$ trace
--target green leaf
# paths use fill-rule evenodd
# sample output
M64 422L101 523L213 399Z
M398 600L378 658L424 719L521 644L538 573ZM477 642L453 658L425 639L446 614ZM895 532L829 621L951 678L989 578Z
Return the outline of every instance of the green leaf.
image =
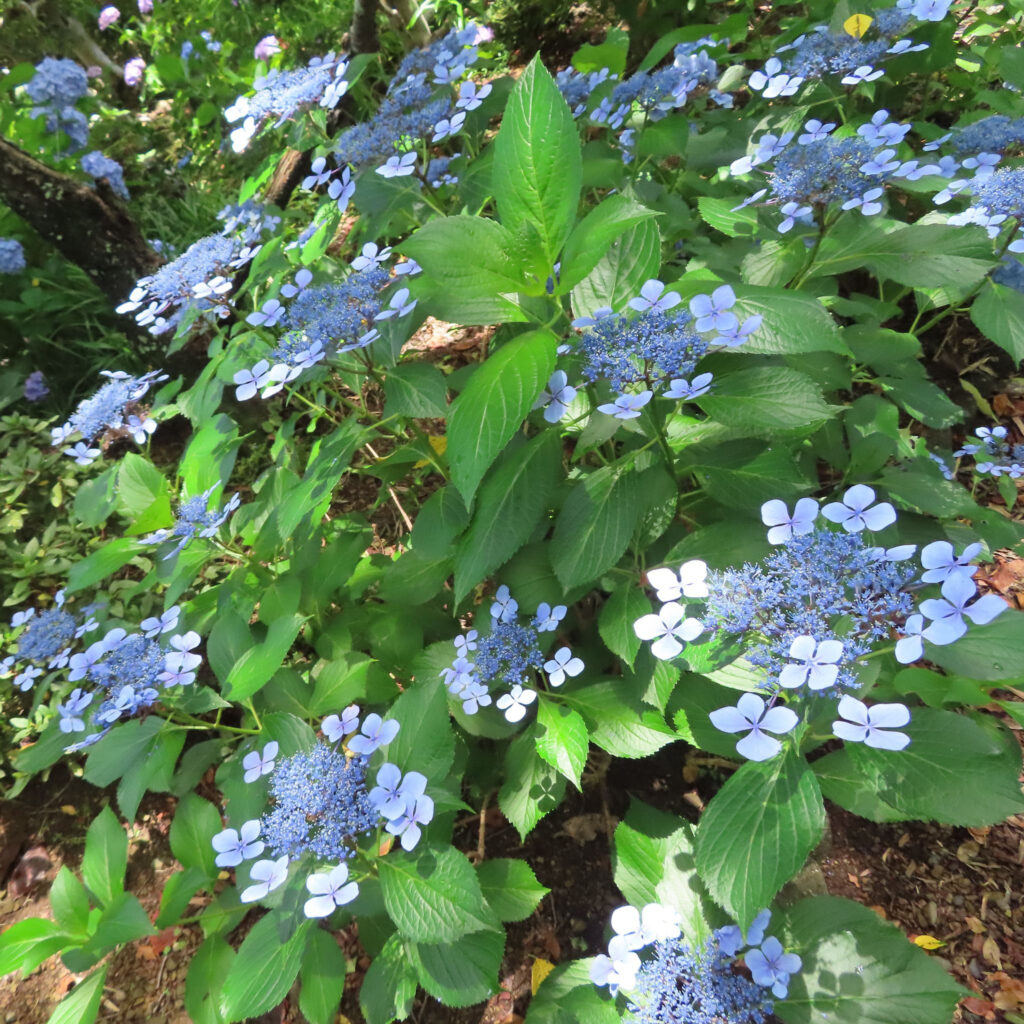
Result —
M58 724L54 723L43 732L38 741L28 747L24 748L15 755L15 763L19 772L33 774L52 765L63 756L65 749L68 745L68 735L60 731Z
M203 872L206 877L212 879L217 878L218 870L215 863L216 853L211 845L212 837L223 829L220 814L213 804L194 793L188 793L179 801L171 826L169 837L172 853L185 868L194 868Z
M71 567L68 574L68 583L65 589L68 594L93 586L124 566L139 553L139 544L130 538L122 537L111 541Z
M712 392L699 398L698 403L712 419L748 431L755 436L771 436L789 431L805 434L835 414L835 410L824 402L819 388L808 376L786 367L763 366L732 372L723 376Z
M738 197L728 199L708 196L698 196L697 203L701 218L710 226L731 238L753 236L757 230L757 210L749 207L736 209L739 201Z
M701 817L696 843L697 870L714 898L731 913L744 931L756 915L798 871L823 835L825 813L817 781L802 757L789 749L767 762L745 762L713 798Z
M359 1002L367 1024L390 1024L398 1018L405 1019L409 1013L417 990L417 973L408 956L400 936L396 933L389 937L381 951L373 959L360 987Z
M1024 360L1024 295L1009 287L988 281L979 293L971 308L971 318L975 325L994 343L1011 355L1016 364Z
M994 265L991 246L984 229L940 224L912 224L890 232L877 241L866 263L878 277L885 277L907 286L929 288L943 287L968 288L982 280Z
M302 615L295 614L281 617L272 622L263 641L245 650L233 665L225 681L225 696L236 702L242 701L256 692L266 684L281 665L306 617Z
M304 1017L312 1024L334 1024L341 1002L345 986L346 966L345 957L332 934L322 929L313 929L303 958L300 977L299 1007Z
M564 701L580 711L587 723L593 743L615 756L629 758L638 758L650 755L676 739L676 735L665 723L660 713L645 707L638 698L634 687L624 680L612 680L592 684L562 695Z
M416 517L411 537L412 548L427 558L441 558L450 555L455 539L465 528L469 520L469 514L463 501L456 488L449 485L436 491L421 508Z
M540 985L529 1005L527 1016L528 1024L619 1024L621 1017L616 1008L616 1003L592 982L589 976L591 959L574 959L557 967Z
M788 998L775 1003L775 1013L787 1024L835 1024L836 1020L863 1024L933 1024L950 1020L958 1000L969 993L954 982L947 971L906 938L904 933L864 906L832 896L818 896L803 900L787 910L780 924L787 948L798 949L803 962L801 970L790 979Z
M966 677L989 682L1019 678L1024 674L1024 625L1020 612L1009 609L991 622L981 626L971 625L966 635L951 645L939 647L927 644L927 656L929 660L949 671Z
M634 625L637 619L651 612L651 604L645 593L630 582L623 584L613 591L601 609L598 621L599 634L610 651L632 667L642 642L636 635Z
M426 362L404 362L388 371L385 383L386 409L388 415L397 414L413 417L446 417L448 413L446 377L438 368Z
M366 677L374 661L359 652L346 652L339 658L323 664L316 678L312 696L308 702L308 715L315 717L339 712L346 706L364 698L366 691Z
M538 724L541 730L537 740L537 753L578 788L587 757L589 747L587 726L581 715L564 705L542 695L538 703Z
M630 298L638 295L643 284L649 279L657 277L661 263L661 238L656 220L648 219L628 230L613 243L588 276L572 290L572 308L577 316L592 315L601 307L608 306L614 309L624 309Z
M832 317L816 298L801 293L779 288L745 286L741 288L739 297L733 311L741 321L754 314L763 318L760 326L737 351L741 354L787 355L826 351L848 354L848 350Z
M588 474L571 490L559 513L551 543L551 562L559 581L567 588L596 579L617 562L628 546L645 506L645 493L639 477L623 466L608 466Z
M168 490L167 480L161 472L146 459L132 452L128 452L123 456L118 473L117 482L118 508L129 517L134 519L146 512L160 496L167 496Z
M117 503L116 481L118 468L115 464L93 479L81 482L76 492L73 507L73 513L78 522L90 529L100 525L114 509Z
M539 727L534 722L513 740L506 750L505 763L505 780L498 794L498 806L524 839L540 819L558 805L564 793L565 780L555 769L539 756L536 750L536 741Z
M242 440L239 436L237 425L225 414L219 413L206 421L200 429L193 435L181 460L178 472L189 495L199 495L215 485L229 481Z
M424 268L428 301L432 312L443 319L464 324L485 324L520 321L526 318L515 303L515 296L529 286L518 260L510 255L515 241L507 229L495 221L463 215L433 219L398 246L402 253L413 258Z
M915 708L910 725L903 729L912 739L903 751L873 750L861 744L848 744L814 763L824 795L844 804L850 790L865 789L881 805L872 817L883 820L930 819L944 824L975 827L993 824L1024 810L1024 803L1017 780L1021 770L1021 754L1015 743L1001 741L968 717L937 709ZM950 758L950 750L957 750L956 758Z
M492 182L500 220L505 227L514 232L527 225L537 230L546 269L553 267L575 219L582 181L582 162L578 132L571 113L556 84L537 55L519 78L505 110L496 140Z
M449 425L447 450L453 481L467 503L472 500L484 474L519 428L523 420L532 408L554 369L557 341L548 330L535 330L519 336L507 343L475 370L468 384L453 405Z
M311 926L311 921L302 921L292 933L281 932L290 926L271 911L259 920L243 941L224 981L221 993L221 1010L227 1022L238 1021L265 1013L280 1003L288 993L300 969Z
M616 194L605 199L587 213L585 217L576 225L568 239L561 261L556 291L559 295L573 288L593 271L613 241L630 228L650 218L658 216L657 212L643 207L624 195Z
M440 679L426 677L408 686L391 708L388 716L402 722L401 729L388 748L388 759L399 766L403 771L418 770L429 779L441 780L446 776L453 762L455 750L455 741L447 706L446 691Z
M159 913L155 922L156 927L161 929L174 924L182 917L195 894L208 884L210 876L204 870L196 868L188 868L182 871L177 871L170 875L165 883L161 896Z
M510 558L527 541L547 507L548 500L561 478L561 438L556 430L546 430L523 446L508 449L500 462L485 480L479 492L471 526L458 545L455 563L455 603L459 603L474 586Z
M127 862L128 839L124 829L109 807L105 807L89 826L81 868L83 880L91 892L103 906L107 906L122 892Z
M16 922L0 934L0 977L21 969L23 977L32 972L38 965L75 940L52 921L39 918L27 918Z
M134 820L141 800L147 790L166 791L170 788L175 765L184 745L185 735L183 731L160 730L152 738L142 752L140 771L127 771L122 775L117 791L117 802L125 820Z
M84 777L95 786L107 786L128 772L141 771L147 752L151 750L155 737L166 723L154 714L143 721L133 720L117 724L106 737L89 749Z
M464 1007L482 1001L495 992L498 986L498 974L505 948L505 936L503 931L486 930L449 943L406 943L406 949L411 961L416 968L420 985L430 994L447 1006Z
M73 873L64 864L55 878L50 890L49 896L54 917L62 929L73 934L81 935L87 931L89 912L89 899L86 889Z
M47 1024L93 1024L100 1008L108 964L104 965L80 982L75 987L58 1005L48 1020Z
M193 1024L223 1024L224 1018L219 1005L219 993L224 980L229 974L235 958L235 952L220 935L210 935L197 949L190 962L185 984L185 1004L188 1015Z
M136 940L144 936L154 934L155 930L146 912L136 896L122 891L103 911L96 925L95 934L84 950L97 958L109 950Z
M493 927L493 917L484 900L475 872L464 855L450 846L418 848L415 854L395 852L378 861L383 899L389 915L404 937L419 942L437 941L451 942L465 935Z
M532 869L525 861L505 858L483 860L477 867L477 874L484 897L491 908L504 923L524 920L531 915L544 897L550 890L539 883Z

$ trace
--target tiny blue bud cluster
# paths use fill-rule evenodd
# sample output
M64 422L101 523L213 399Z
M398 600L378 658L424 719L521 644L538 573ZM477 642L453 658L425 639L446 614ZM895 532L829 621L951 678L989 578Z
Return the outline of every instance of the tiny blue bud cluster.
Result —
M140 539L140 543L148 545L161 545L172 540L177 542L161 557L165 561L175 556L197 537L207 539L214 537L220 528L240 505L242 499L236 491L222 508L209 508L209 500L218 484L197 496L188 498L181 502L176 512L174 525L169 528L160 529Z

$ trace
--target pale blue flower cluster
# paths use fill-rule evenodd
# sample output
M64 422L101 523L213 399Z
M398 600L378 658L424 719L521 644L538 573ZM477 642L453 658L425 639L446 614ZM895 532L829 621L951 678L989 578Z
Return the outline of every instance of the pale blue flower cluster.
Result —
M901 36L913 20L937 21L944 17L950 3L918 3L901 1L895 7L871 12L872 21L865 36L860 38L845 31L833 34L826 25L820 25L787 44L777 47L776 56L769 59L763 69L751 73L749 87L768 98L793 95L805 81L819 79L829 75L840 75L842 84L852 86L879 78L885 72L877 65L896 56L926 49L928 44L915 42Z
M265 398L272 397L308 369L346 353L366 348L380 337L379 325L390 319L409 315L417 304L406 287L390 288L395 281L386 265L392 251L368 242L351 264L352 270L345 278L313 287L311 273L303 267L295 274L295 283L284 284L280 293L292 301L287 306L275 297L265 301L261 309L247 316L247 322L255 326L283 329L272 350L251 367L235 372L236 398L246 401L259 393ZM395 273L400 277L419 273L419 267L412 260L396 266Z
M736 751L753 761L774 758L783 745L774 737L790 732L800 721L792 709L777 702L784 694L788 702L824 692L838 696L858 688L857 661L897 633L895 658L905 665L923 657L923 640L939 646L952 644L967 632L967 621L985 625L1007 607L994 593L979 597L972 562L982 548L974 544L958 555L947 541L935 541L920 552L923 574L911 563L916 545L888 548L871 545L864 533L884 530L897 520L895 509L887 502L877 503L874 489L860 483L848 489L841 500L819 507L815 499L800 498L792 512L777 498L761 506L769 542L778 549L759 563L712 573L700 562L687 562L677 576L671 569L653 569L647 576L662 604L661 612L637 619L635 630L640 639L653 641L652 654L667 661L704 632L745 638L745 660L765 673L762 688L767 698L745 692L736 705L711 712L711 722L722 731L741 735ZM901 705L866 705L854 698L839 701L840 719L833 723L833 732L844 739L886 749L901 749L911 740L904 734L883 731L909 722L909 712ZM915 608L915 592L929 584L939 584L941 596L925 599ZM680 602L684 596L700 602L695 616ZM839 529L819 524L819 515Z
M17 239L0 237L0 274L17 274L25 269L26 265L23 247Z
M777 938L763 936L771 915L767 909L756 916L745 937L736 925L716 930L699 949L692 947L681 935L679 915L674 909L652 902L639 910L631 906L620 907L610 916L614 934L607 951L594 959L590 972L591 981L600 986L607 985L613 996L623 989L628 999L626 1020L640 1024L665 1024L678 1021L692 1024L765 1024L775 1006L763 989L768 988L776 998L786 998L790 977L802 968L801 957L786 952ZM744 945L749 947L743 957L752 978L739 972L737 954Z
M266 214L258 204L247 203L240 206L227 206L218 216L227 223L223 231L200 239L153 274L138 280L128 300L117 307L118 314L135 313L135 321L155 336L175 330L189 312L222 319L232 313L230 294L235 273L250 262L260 250L259 238L262 233L274 231L280 219Z
M643 284L640 294L628 301L632 314L616 313L609 308L598 309L593 316L574 319L573 326L584 330L571 351L579 357L582 379L589 384L605 380L617 394L612 402L597 406L599 410L620 419L635 419L657 391L672 400L691 400L710 391L711 374L692 375L700 359L713 347L734 348L740 346L761 325L761 316L751 316L742 321L731 311L737 300L731 285L718 286L711 295L699 294L690 299L689 311L675 309L682 301L678 293L667 290L663 282L653 279ZM549 422L558 422L577 390L568 386L564 372L557 371L538 400Z
M1016 480L1024 476L1024 443L1010 441L1008 428L998 425L992 428L982 427L975 431L974 437L953 453L956 458L967 456L973 457L975 464L974 468L977 473L997 478L1004 475Z
M348 83L345 77L348 67L348 58L331 52L321 57L312 57L306 66L288 71L274 69L253 81L254 95L240 96L224 113L229 124L242 123L230 133L232 148L237 153L243 152L264 126L275 117L274 128L279 127L305 109L315 106L330 110L335 107L347 91Z
M76 109L75 104L87 93L88 81L85 70L73 60L48 58L36 65L35 74L25 87L28 95L36 105L31 112L31 118L45 117L46 131L51 133L62 132L70 139L72 152L84 148L88 141L89 127L85 115Z
M290 863L305 857L338 866L308 875L305 884L311 897L303 906L307 918L326 917L358 896L358 883L349 879L347 861L356 855L359 840L383 823L385 832L399 839L402 849L412 851L422 837L422 828L433 819L434 802L426 793L427 777L416 771L404 773L391 762L379 766L374 787L368 789L367 778L371 754L390 743L399 732L399 723L370 713L360 724L360 707L351 704L339 715L329 715L321 724L326 741L318 741L311 751L300 751L277 762L278 742L268 741L261 751L251 750L243 760L245 782L252 783L269 776L270 808L259 818L244 822L239 829L227 828L212 838L218 867L236 867L268 851L273 859L258 860L250 869L251 884L239 895L243 903L258 901L286 882Z
M100 151L92 151L81 158L80 167L95 180L104 179L114 193L126 201L130 199L130 194L124 181L123 169L120 163L105 156Z
M213 493L220 485L216 484L198 496L187 498L180 503L175 515L175 522L172 527L160 529L138 540L145 545L161 545L167 542L177 541L161 556L164 561L175 556L197 537L207 539L214 537L220 528L240 505L242 499L236 491L222 508L209 508L209 500Z
M1006 115L994 114L973 123L957 129L943 139L936 141L935 145L947 140L955 151L962 154L991 153L1003 153L1024 145L1024 117L1012 118Z
M441 142L462 130L468 111L478 108L491 89L491 85L462 82L457 99L452 101L449 87L462 79L479 56L475 43L480 29L472 24L461 30L456 30L425 48L409 53L399 66L377 111L372 118L348 129L340 136L334 155L339 166L347 166L356 171L372 167L384 177L412 176L417 159L413 148L422 141Z
M491 686L509 687L497 700L496 706L510 723L523 720L529 706L536 700L537 691L526 685L543 669L551 687L561 686L567 678L579 675L584 669L584 661L572 655L570 647L562 646L547 661L542 651L545 641L543 633L556 631L566 612L565 605L551 606L542 602L531 621L520 621L518 604L505 584L498 588L491 606L490 632L482 634L475 628L454 639L456 656L451 665L442 671L441 675L450 693L460 701L466 714L475 714L479 709L492 703Z
M193 684L202 657L194 652L201 639L195 632L177 633L180 610L174 605L160 616L144 620L134 633L120 627L108 629L103 638L76 652L77 642L101 626L95 616L98 606L89 604L73 614L66 606L62 592L57 595L55 607L39 612L29 609L14 616L11 627L22 630L17 638L16 653L0 661L0 672L17 671L12 685L25 692L48 671L68 669L67 682L92 684L91 691L78 686L58 708L60 731L69 735L85 734L90 726L97 729L66 749L70 752L86 748L101 739L115 722L133 716L157 702L162 689Z
M139 444L143 444L157 426L139 403L153 384L166 380L167 376L158 371L152 371L137 377L121 371L100 371L109 380L94 395L81 401L69 419L62 425L51 430L53 446L59 446L78 433L84 440L63 451L81 465L87 465L100 456L101 449L90 445L99 441L131 436Z

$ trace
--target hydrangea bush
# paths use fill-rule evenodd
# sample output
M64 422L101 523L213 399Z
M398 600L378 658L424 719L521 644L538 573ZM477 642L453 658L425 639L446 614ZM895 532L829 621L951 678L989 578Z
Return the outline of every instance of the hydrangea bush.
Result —
M590 748L633 760L690 744L732 766L696 823L635 801L614 832L614 880L626 903L610 917L607 953L562 964L535 989L527 1024L872 1020L945 1024L963 991L920 948L856 903L786 890L826 835L825 799L869 819L988 826L1022 810L1019 745L992 703L1020 722L1021 708L992 691L1021 675L1021 619L976 573L997 549L1018 544L1019 423L984 423L952 401L928 370L946 327L969 317L1008 364L1024 356L1024 312L1017 273L1023 215L1017 26L997 24L981 43L957 35L950 3L902 2L831 21L785 17L777 35L748 41L746 12L668 34L629 75L625 37L584 49L555 76L536 59L514 81L488 69L487 30L471 23L406 56L375 96L361 81L367 62L332 53L290 64L262 38L263 57L279 62L225 109L226 160L278 139L306 151L310 167L287 211L262 206L255 172L204 235L140 280L118 309L174 352L205 353L194 374L112 370L49 440L93 475L78 491L72 514L105 540L69 571L66 588L14 611L0 668L12 692L47 724L15 761L16 789L66 756L96 785L116 787L116 810L131 820L148 789L179 798L169 841L181 868L167 882L155 923L123 888L125 833L110 807L89 826L81 880L65 869L51 895L55 920L19 922L0 939L2 968L29 970L58 951L72 970L97 969L71 994L67 1019L94 1020L110 950L174 923L203 929L185 996L193 1020L234 1022L269 1011L298 986L298 1008L314 1024L335 1020L346 966L332 933L355 921L370 962L359 997L368 1024L405 1019L418 989L452 1007L482 1002L497 990L507 923L529 917L548 890L525 860L465 856L453 843L459 815L485 811L491 781L502 813L523 837L586 778ZM410 339L427 316L488 331L478 359L458 369L425 359ZM406 529L385 549L366 515L344 511L345 486L369 476ZM77 75L50 65L28 95L74 139ZM188 444L171 466L157 456L164 423L188 421ZM243 445L259 419L271 426L254 472L239 473ZM964 92L962 116L926 93L929 74ZM963 83L973 60L1005 77L976 96ZM352 100L355 122L332 135L327 112ZM236 950L228 937L256 905L263 911ZM21 249L4 241L8 273L21 273ZM82 165L125 187L101 156Z

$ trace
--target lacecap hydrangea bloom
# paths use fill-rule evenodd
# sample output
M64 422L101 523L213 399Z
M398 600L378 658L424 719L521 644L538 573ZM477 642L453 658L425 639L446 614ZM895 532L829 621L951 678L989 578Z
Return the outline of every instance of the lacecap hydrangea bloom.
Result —
M288 71L273 69L253 82L253 95L241 96L224 112L227 120L230 124L242 123L231 132L232 149L237 153L243 152L255 137L270 120L276 118L274 128L279 127L305 109L316 106L329 110L335 107L347 91L348 83L344 78L348 68L348 57L330 52L323 56L311 58L306 66Z
M862 657L879 648L891 647L898 662L906 665L923 657L923 641L939 646L953 644L968 631L968 622L985 625L1008 607L995 593L979 596L972 561L982 551L979 544L958 552L945 540L926 545L915 563L916 545L877 546L872 535L896 523L897 513L889 502L878 502L873 488L860 484L847 489L841 500L820 506L814 499L802 498L792 510L777 498L762 505L762 518L775 551L761 562L714 572L698 561L687 562L677 575L672 569L653 569L647 577L662 604L660 612L639 618L634 627L639 638L652 642L653 655L666 660L676 657L697 637L723 635L742 639L745 659L764 674L760 693L743 693L736 706L717 709L709 717L719 730L739 736L737 752L758 762L775 756L783 747L779 737L791 732L800 720L796 711L808 696L823 694L840 700L834 733L847 741L898 750L911 741L907 735L884 731L909 723L909 711L902 705L867 705L851 696L860 689L857 666ZM938 588L938 594L917 600L923 587Z
M27 94L36 105L31 112L31 118L44 117L46 130L51 133L63 132L70 141L70 151L76 151L86 147L89 131L88 122L84 114L74 106L87 93L88 81L85 69L72 60L47 57L36 66L35 74L25 87Z
M18 630L15 652L1 663L5 671L16 673L12 684L23 692L33 688L40 677L52 672L66 673L67 682L78 684L63 703L58 704L59 729L70 737L82 736L67 751L83 749L101 739L115 722L132 717L155 704L164 690L192 684L203 658L194 652L201 642L196 632L177 633L180 609L175 605L159 616L144 620L132 633L120 626L108 629L101 638L86 646L83 638L101 628L95 615L100 606L89 605L72 612L59 592L54 607L38 612L33 608L15 615L11 626Z
M352 271L343 279L313 285L311 272L303 268L296 273L295 282L284 285L280 294L291 300L286 306L277 297L265 301L260 310L247 316L247 323L280 332L271 351L252 366L234 373L237 399L246 400L260 392L264 398L269 398L310 368L346 353L366 348L380 337L379 325L389 319L408 316L417 305L399 278L419 270L414 264L399 264L404 273L394 278L386 265L391 251L369 243L352 263Z
M1000 425L991 428L981 427L957 450L953 454L955 458L970 457L974 458L974 471L981 475L996 478L1004 475L1016 480L1024 476L1024 443L1012 441L1007 427Z
M474 628L454 640L456 656L451 665L443 670L441 675L449 692L461 702L465 713L472 714L493 702L492 690L505 689L497 698L496 705L510 723L524 719L530 705L536 700L537 690L528 686L544 672L550 686L557 687L583 671L584 663L563 645L548 659L541 649L548 645L543 634L556 631L567 610L564 605L552 606L542 602L532 619L524 621L520 618L518 602L512 597L507 586L503 585L498 588L490 609L490 629L485 634Z
M844 30L833 34L826 25L819 25L790 42L775 49L776 55L768 60L763 68L752 73L748 81L750 88L768 99L793 95L805 81L838 74L843 85L852 86L881 77L884 72L879 65L897 56L926 49L927 45L902 36L915 20L928 21L940 20L948 9L949 3L929 4L901 3L891 8L872 11L866 32ZM939 6L943 14L936 18Z
M434 801L426 794L427 780L420 772L403 772L389 761L379 765L372 788L368 781L370 757L396 737L400 723L371 714L360 721L360 708L352 704L339 715L329 715L322 723L323 736L310 751L301 751L278 760L279 746L274 740L244 757L245 781L254 784L266 776L270 805L262 817L219 832L212 840L219 867L236 867L267 852L269 857L255 862L250 869L251 884L241 892L241 902L255 902L286 882L290 864L302 861L308 898L304 905L305 917L326 917L358 896L358 880L350 879L348 862L358 855L361 841L381 827L408 852L419 843L423 827L433 819Z
M169 528L160 529L140 539L140 543L148 545L168 545L168 550L161 556L164 561L175 556L197 537L207 539L213 538L221 527L241 504L241 497L236 491L222 508L210 508L209 499L220 485L216 484L199 495L182 500L176 511L174 525ZM172 547L169 542L175 542Z
M108 442L118 438L131 437L139 444L143 444L154 430L156 425L140 402L154 384L167 379L160 371L151 371L137 378L122 371L100 371L109 381L90 398L83 400L65 423L51 431L53 445L59 447L77 434L83 439L63 452L82 465L89 464L101 455L100 448L91 446L101 441Z
M610 916L613 935L606 954L598 955L591 964L590 978L598 986L607 986L613 997L623 992L628 1003L624 1019L635 1024L665 1024L684 1021L688 1024L765 1024L775 1006L765 989L778 999L787 996L789 979L803 967L800 956L786 952L777 938L764 936L771 916L767 909L758 914L745 936L735 924L717 930L698 948L682 938L678 911L652 902L639 910L631 906L620 907ZM741 958L750 972L750 979L738 969ZM748 947L742 958L736 955L744 947Z
M635 418L655 394L675 400L690 400L711 389L711 374L693 375L699 361L710 349L739 347L761 325L761 316L751 316L742 321L732 311L737 299L730 285L720 285L711 295L699 294L691 298L688 311L680 308L681 297L654 278L643 285L640 294L628 301L629 313L617 313L608 308L598 309L593 316L576 318L572 324L583 332L568 349L585 383L606 382L616 394L614 401L598 406L599 410L620 419ZM537 407L546 406L545 418L556 423L575 394L575 387L567 398L565 373L559 370L539 398Z

